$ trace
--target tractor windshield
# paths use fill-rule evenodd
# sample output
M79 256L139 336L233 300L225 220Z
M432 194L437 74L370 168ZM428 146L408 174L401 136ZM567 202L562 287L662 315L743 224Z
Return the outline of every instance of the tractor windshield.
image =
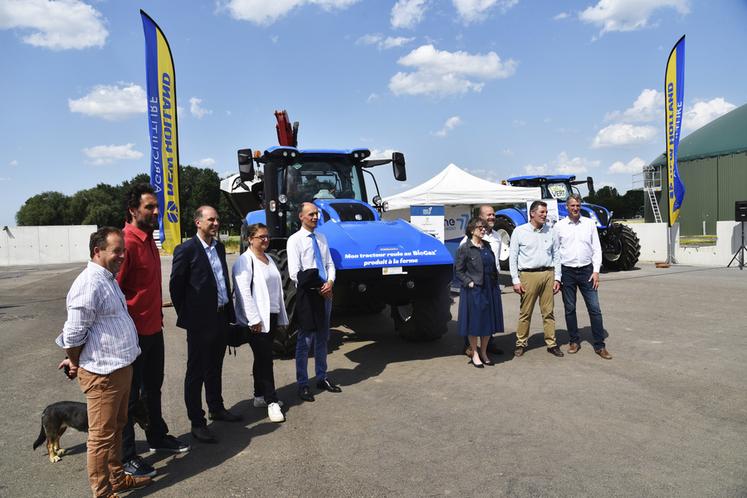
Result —
M365 191L363 187L359 169L346 157L303 158L285 168L278 168L280 191L287 195L288 221L293 225L297 219L295 215L300 203L320 199L357 199L365 202ZM288 227L291 233L297 229L295 225Z
M567 183L563 182L552 182L547 184L543 187L547 190L545 191L543 197L546 198L551 198L556 199L559 201L566 201L570 195L571 191L570 187Z

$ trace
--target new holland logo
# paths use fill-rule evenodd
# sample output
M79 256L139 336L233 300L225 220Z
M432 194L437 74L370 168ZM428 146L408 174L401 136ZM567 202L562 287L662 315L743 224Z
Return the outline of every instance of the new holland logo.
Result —
M167 218L170 223L177 223L179 219L179 215L178 208L174 202L175 201L168 201L167 206L166 212Z

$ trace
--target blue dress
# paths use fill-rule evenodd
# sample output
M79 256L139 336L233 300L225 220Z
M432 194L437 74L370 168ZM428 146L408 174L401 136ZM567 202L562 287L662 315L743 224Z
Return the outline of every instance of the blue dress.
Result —
M493 272L484 270L496 267L494 254L486 243L480 251L483 264L483 285L471 287L461 286L458 321L459 325L459 335L464 337L468 335L475 336L489 336L496 332L504 332L504 327L500 289L498 282L493 279Z

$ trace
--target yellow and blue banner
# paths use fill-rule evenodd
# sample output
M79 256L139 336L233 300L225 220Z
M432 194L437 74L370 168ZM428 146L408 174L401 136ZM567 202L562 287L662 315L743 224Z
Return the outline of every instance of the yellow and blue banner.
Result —
M684 77L685 37L684 34L673 48L668 59L665 76L665 123L666 151L668 178L669 227L673 226L677 219L685 194L685 187L679 176L677 158L683 112Z
M150 136L151 182L157 195L160 217L160 236L162 247L167 253L173 253L174 248L181 243L179 191L179 167L177 121L177 106L174 64L168 41L154 20L140 9L145 38L146 78L147 78L148 124Z

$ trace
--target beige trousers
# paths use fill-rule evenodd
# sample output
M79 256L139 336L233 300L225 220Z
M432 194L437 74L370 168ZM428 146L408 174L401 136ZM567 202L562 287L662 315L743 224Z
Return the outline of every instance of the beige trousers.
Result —
M554 282L554 270L535 272L522 271L519 276L521 283L525 290L520 299L520 310L517 328L517 334L516 347L527 347L531 318L536 301L539 297L540 311L543 321L545 343L548 348L556 346L555 331L553 286Z
M79 367L78 376L80 386L86 397L89 428L87 444L87 468L89 481L94 498L108 496L112 493L112 486L119 485L124 478L124 473L121 461L122 431L127 419L127 411L132 375L131 365L105 375L94 374Z

